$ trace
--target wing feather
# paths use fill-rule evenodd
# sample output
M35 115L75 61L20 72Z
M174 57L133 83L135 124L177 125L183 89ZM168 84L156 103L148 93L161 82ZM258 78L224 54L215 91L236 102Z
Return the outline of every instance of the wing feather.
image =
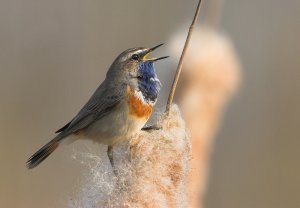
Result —
M67 124L59 130L58 129L57 133L68 133L66 134L74 133L88 126L95 121L110 113L121 101L125 95L124 90L125 92L126 87L122 86L119 87L115 86L109 87L103 82L98 88L90 99L73 119Z

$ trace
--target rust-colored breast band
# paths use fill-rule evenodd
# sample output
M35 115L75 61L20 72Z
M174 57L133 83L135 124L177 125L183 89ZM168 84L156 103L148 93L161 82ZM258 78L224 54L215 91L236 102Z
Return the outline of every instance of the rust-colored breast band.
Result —
M129 111L130 115L131 115L135 116L139 118L143 118L147 120L149 119L152 113L153 108L152 105L147 104L143 102L140 98L136 96L134 91L132 88L128 88L128 99Z

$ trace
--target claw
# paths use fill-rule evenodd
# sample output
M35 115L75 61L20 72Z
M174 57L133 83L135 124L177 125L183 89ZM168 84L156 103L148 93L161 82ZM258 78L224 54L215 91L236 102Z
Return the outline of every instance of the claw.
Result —
M145 131L159 130L163 129L162 128L156 125L150 125L152 126L143 127L142 130Z

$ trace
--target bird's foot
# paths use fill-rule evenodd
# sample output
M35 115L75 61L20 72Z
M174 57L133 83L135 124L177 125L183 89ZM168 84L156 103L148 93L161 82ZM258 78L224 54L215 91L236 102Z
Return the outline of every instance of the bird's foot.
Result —
M142 128L143 131L147 131L160 130L163 128L156 125L150 125L152 126L147 126Z
M118 172L115 167L114 165L113 152L113 147L112 146L108 146L107 154L110 161L111 167L112 165L113 172L116 177L118 177Z

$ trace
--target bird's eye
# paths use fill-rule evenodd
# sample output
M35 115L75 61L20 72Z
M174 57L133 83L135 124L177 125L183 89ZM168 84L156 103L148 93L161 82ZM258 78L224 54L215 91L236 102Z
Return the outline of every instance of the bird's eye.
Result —
M139 58L140 58L138 54L133 54L132 57L133 60L139 60Z

